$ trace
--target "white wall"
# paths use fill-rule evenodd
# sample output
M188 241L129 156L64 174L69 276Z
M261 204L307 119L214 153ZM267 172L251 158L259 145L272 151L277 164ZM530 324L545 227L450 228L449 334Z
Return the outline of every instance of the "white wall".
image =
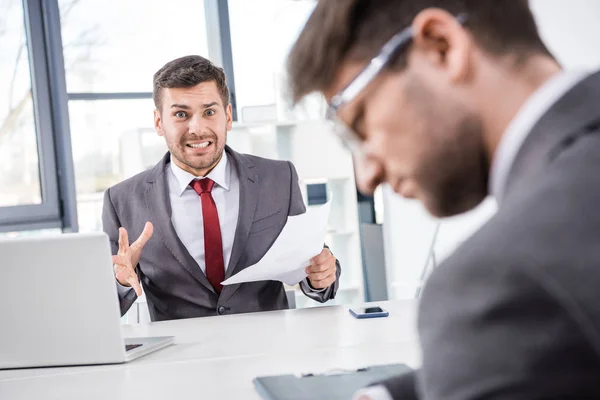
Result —
M596 0L530 0L530 4L537 21L540 33L549 48L565 68L576 68L595 69L600 68L600 1Z
M412 298L422 283L420 279L427 262L431 271L430 250L434 255L438 264L455 250L454 249L469 237L486 221L495 213L497 208L495 200L488 198L477 208L467 213L455 217L443 219L436 219L430 216L418 201L405 199L393 193L389 187L384 187L383 193L385 214L383 227L384 235L386 266L386 271L388 279L388 293L391 299ZM435 228L439 229L434 241Z
M388 280L388 292L391 298L402 298L413 297L418 287L421 273L425 265L438 221L429 216L418 202L403 199L395 195L386 187L383 191L384 213L384 233L386 264ZM592 70L600 68L600 0L530 0L531 7L536 17L541 35L552 52L567 69L582 69ZM494 200L488 198L481 206L469 213L441 221L440 229L434 247L434 251L439 260L444 258L483 224L495 213L496 205Z

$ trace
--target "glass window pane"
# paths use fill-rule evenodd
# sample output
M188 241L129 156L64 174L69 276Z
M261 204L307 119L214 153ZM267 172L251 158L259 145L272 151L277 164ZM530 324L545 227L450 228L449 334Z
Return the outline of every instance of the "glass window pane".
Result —
M164 139L158 136L154 128L153 119L154 106L151 99L137 100L70 101L69 105L70 123L76 184L78 216L80 231L96 231L101 229L101 216L103 193L107 188L156 164L163 157L167 150Z
M27 44L24 26L24 13L21 0L5 0L0 3L0 41L2 48L0 52L0 189L0 207L7 206L41 204L41 196L37 142L33 109L31 83Z
M142 2L137 0L123 0L107 2L103 0L59 0L67 88L67 92L152 92L152 75L165 63L175 58L190 54L199 54L208 57L208 49L205 24L204 2L200 0L146 0Z
M237 101L240 119L247 113L243 108L270 105L276 106L278 120L294 118L286 105L285 90L285 67L287 55L315 6L316 1L278 0L229 0L229 9L233 59ZM313 119L321 116L321 111L317 103L317 110L307 111L314 114L304 116Z

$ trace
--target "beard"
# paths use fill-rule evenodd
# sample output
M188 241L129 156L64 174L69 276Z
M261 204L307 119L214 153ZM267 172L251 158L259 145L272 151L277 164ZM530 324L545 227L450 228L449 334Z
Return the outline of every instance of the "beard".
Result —
M211 132L211 133L200 135L183 135L178 143L168 143L169 150L172 156L180 163L195 171L209 171L216 166L222 157L225 145L226 137L226 131L224 136L225 140L220 141L217 135ZM212 143L209 145L210 151L201 155L191 154L185 150L187 149L186 143L190 141L205 141L207 140Z
M481 121L474 116L465 115L457 124L454 130L453 140L444 142L439 146L435 146L428 163L424 165L421 179L424 196L423 203L430 213L437 217L448 217L466 212L474 208L484 200L488 192L488 178L489 164L487 160L477 133L481 132Z
M411 85L415 94L410 98L419 117L425 122L424 127L423 138L429 145L424 151L415 172L415 180L420 188L420 198L427 210L436 217L448 217L471 210L484 200L488 192L488 177L490 162L487 157L483 142L483 128L480 116L470 110L467 106L448 96L441 96L436 94L416 79Z

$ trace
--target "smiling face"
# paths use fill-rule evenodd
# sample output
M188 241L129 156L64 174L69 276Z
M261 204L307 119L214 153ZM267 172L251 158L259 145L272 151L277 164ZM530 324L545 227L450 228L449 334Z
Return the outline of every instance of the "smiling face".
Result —
M232 127L232 109L230 103L225 107L215 81L206 81L189 88L166 88L162 89L161 109L154 112L155 125L158 135L164 137L173 160L180 168L197 176L206 176L218 163L222 157L228 132Z

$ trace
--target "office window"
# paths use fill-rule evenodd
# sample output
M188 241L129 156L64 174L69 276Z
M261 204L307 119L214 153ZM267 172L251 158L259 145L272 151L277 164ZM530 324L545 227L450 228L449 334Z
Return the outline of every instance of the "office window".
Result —
M90 231L101 230L101 214L103 194L107 188L156 164L167 150L164 139L156 134L153 125L153 101L149 99L117 100L69 101L69 109L72 138L73 158L77 191L77 206L80 231Z
M59 182L65 183L64 174L60 177L57 172L57 161L56 110L50 106L50 75L53 70L48 53L49 45L44 39L44 16L39 2L34 1L25 3L21 0L5 0L0 3L0 41L2 48L0 57L0 232L70 227L60 206L59 195L66 194L66 190L59 187Z
M33 108L32 93L32 84L29 61L29 50L25 32L23 7L21 0L9 0L0 3L0 41L2 48L0 55L0 189L0 207L36 204L40 204L42 200L41 195L36 131Z
M292 111L287 103L285 68L287 55L316 4L316 1L308 0L299 1L295 0L229 0L229 12L234 71L237 95L237 103L240 116L252 114L249 109L268 106L275 108L278 120L299 119L316 119L325 115L320 101L313 99L305 102L306 106Z
M167 150L164 139L156 135L153 122L152 80L154 73L168 61L185 55L196 54L208 57L204 2L199 0L145 1L126 0L110 3L110 8L103 0L59 0L66 82L69 99L69 115L77 194L77 207L80 232L101 230L101 216L103 193L109 187L156 164Z
M103 0L59 0L63 48L67 87L69 93L102 93L151 92L152 75L165 63L175 58L190 54L209 55L205 25L204 2L200 0L146 0L142 2L135 0L123 0L107 2Z

